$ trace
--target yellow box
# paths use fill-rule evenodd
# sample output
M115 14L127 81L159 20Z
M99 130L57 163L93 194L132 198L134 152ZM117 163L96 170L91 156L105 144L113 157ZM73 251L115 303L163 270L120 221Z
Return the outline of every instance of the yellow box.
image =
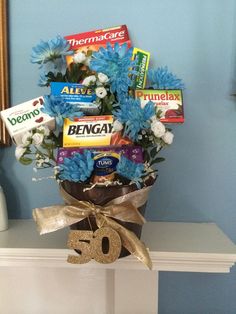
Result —
M133 52L132 59L136 60L136 66L137 74L134 78L133 87L135 89L141 89L145 88L146 84L146 78L149 64L150 58L150 53L146 51L142 50L138 48L134 47L133 50Z
M107 115L105 116L87 116L79 118L75 118L74 121L67 119L64 120L63 135L63 147L87 147L104 146L108 146L110 145L113 126L113 115Z

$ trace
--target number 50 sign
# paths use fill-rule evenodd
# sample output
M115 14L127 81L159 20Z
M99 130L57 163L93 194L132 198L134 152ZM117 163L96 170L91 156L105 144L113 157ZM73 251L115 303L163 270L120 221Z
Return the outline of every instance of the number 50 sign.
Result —
M68 244L67 242L69 248L74 249L80 252L77 256L73 255L69 255L67 260L69 263L78 264L88 263L92 259L96 260L97 262L106 264L107 263L111 263L115 261L119 257L121 249L121 240L119 234L115 230L108 227L104 227L96 230L95 232L91 231L75 230L70 231L68 239ZM102 247L103 241L106 237L109 242L109 248L107 253L104 253Z

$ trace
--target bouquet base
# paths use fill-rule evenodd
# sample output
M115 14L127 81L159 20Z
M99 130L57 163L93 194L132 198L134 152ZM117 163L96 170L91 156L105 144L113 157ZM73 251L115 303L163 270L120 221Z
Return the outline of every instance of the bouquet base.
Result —
M116 198L128 194L138 189L135 184L130 185L114 186L96 186L91 189L91 185L87 184L73 182L67 181L63 181L62 186L65 190L68 193L77 199L83 201L89 201L97 205L102 206L106 204L110 201ZM70 226L71 230L90 230L94 231L98 229L94 216L89 216L89 217L81 221ZM118 223L127 229L135 233L135 234L140 240L142 230L142 226L134 223L127 222L116 220ZM122 249L119 258L124 257L130 255L129 251L122 247ZM109 248L109 241L103 241L102 247L105 254ZM143 217L145 215L146 203L137 209Z

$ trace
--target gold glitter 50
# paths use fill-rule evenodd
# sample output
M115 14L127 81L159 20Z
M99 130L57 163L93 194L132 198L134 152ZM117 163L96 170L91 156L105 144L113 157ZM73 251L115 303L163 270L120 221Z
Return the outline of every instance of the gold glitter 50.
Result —
M91 231L75 230L70 231L67 244L69 248L77 250L78 254L77 256L73 255L69 255L67 261L74 264L81 264L86 263L93 259L100 263L104 264L113 262L119 257L121 249L121 240L119 234L113 229L108 227L104 227L96 230L95 232ZM102 244L104 238L107 238L109 242L108 252L106 253L103 252Z

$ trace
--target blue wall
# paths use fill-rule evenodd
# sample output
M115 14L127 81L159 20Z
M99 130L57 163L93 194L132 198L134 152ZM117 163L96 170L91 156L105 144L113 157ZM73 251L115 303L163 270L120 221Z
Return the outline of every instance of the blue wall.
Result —
M11 106L46 93L41 88L37 87L38 73L35 66L29 62L31 48L41 39L48 39L58 34L65 35L127 23L133 44L151 52L153 66L168 65L171 70L183 79L187 87L184 95L186 123L180 126L174 126L175 142L170 148L162 152L167 161L160 166L159 179L151 194L147 215L150 220L203 222L212 221L218 224L231 239L236 243L236 192L236 100L230 94L236 86L235 75L236 48L235 37L235 0L229 0L164 0L151 0L147 2L139 0L102 1L48 0L9 0L10 26L10 44ZM162 273L160 277L160 314L173 314L208 313L221 314L236 313L236 270L234 266L231 273L224 275L204 274ZM31 167L23 167L14 160L14 147L1 149L1 183L7 195L10 218L30 218L32 208L61 202L55 182L49 179L32 184L31 179L34 174Z

